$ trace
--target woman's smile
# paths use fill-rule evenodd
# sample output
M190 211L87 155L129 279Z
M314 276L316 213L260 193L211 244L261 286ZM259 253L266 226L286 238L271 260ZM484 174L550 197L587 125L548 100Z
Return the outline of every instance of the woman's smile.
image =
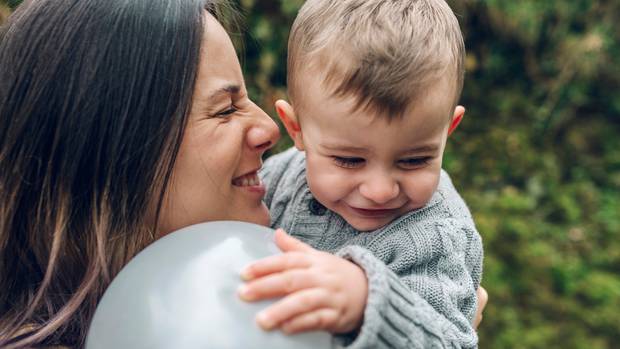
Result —
M265 194L266 190L265 186L258 176L258 171L253 172L236 178L232 182L233 186L244 189L253 194L260 196L261 200Z

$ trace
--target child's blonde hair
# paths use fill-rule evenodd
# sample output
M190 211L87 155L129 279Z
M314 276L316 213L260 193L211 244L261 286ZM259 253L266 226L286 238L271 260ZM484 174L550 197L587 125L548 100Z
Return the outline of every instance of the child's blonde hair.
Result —
M454 90L447 93L453 93L455 106L463 87L465 49L458 21L451 9L443 0L307 0L301 9L292 27L288 47L288 76L289 96L293 104L303 104L303 86L299 80L300 72L312 69L312 73L320 72L326 86L331 89L333 94L340 97L352 96L356 98L356 108L371 109L392 118L403 114L407 107L429 87L446 76L454 80Z

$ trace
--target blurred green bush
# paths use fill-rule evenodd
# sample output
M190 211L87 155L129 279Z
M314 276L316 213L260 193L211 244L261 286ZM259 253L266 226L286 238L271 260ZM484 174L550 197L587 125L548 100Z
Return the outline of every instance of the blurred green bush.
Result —
M484 240L486 253L483 283L491 296L479 334L481 348L617 348L620 334L620 58L620 0L541 1L537 0L462 0L450 2L461 23L468 47L467 74L462 102L467 108L466 118L449 143L443 163L472 210ZM268 113L273 114L273 101L285 97L286 41L289 27L303 0L238 0L239 6L245 13L245 30L232 36L245 42L242 61L251 95ZM291 141L285 137L275 152L290 147ZM0 0L0 20L4 10Z

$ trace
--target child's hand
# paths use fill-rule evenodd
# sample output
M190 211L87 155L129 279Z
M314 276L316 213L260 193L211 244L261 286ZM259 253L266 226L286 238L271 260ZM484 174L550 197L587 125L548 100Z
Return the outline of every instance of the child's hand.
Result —
M283 230L277 229L275 238L277 246L282 250L283 254L268 257L253 263L244 269L241 276L248 282L238 290L240 298L246 301L253 301L284 296L284 298L257 314L257 322L265 330L279 328L288 333L294 333L315 330L324 330L334 333L346 333L361 327L367 296L367 279L362 269L352 262L328 253L319 251L288 235Z
M478 329L479 325L482 320L483 316L483 312L486 305L488 301L488 294L486 290L481 286L479 286L477 292L478 304L476 312L476 314L474 322L474 329Z

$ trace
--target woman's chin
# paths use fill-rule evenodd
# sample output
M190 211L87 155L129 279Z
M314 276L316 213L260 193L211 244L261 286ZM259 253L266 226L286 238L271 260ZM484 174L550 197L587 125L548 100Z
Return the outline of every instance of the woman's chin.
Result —
M224 217L215 220L228 220L239 221L256 224L264 226L269 226L270 222L270 217L268 209L266 205L261 201L260 204L244 210L240 209L233 215L229 217Z
M248 219L242 221L244 221L264 226L269 226L270 222L270 217L269 212L267 206L263 203L261 201L261 203L257 209L250 215L248 215Z

